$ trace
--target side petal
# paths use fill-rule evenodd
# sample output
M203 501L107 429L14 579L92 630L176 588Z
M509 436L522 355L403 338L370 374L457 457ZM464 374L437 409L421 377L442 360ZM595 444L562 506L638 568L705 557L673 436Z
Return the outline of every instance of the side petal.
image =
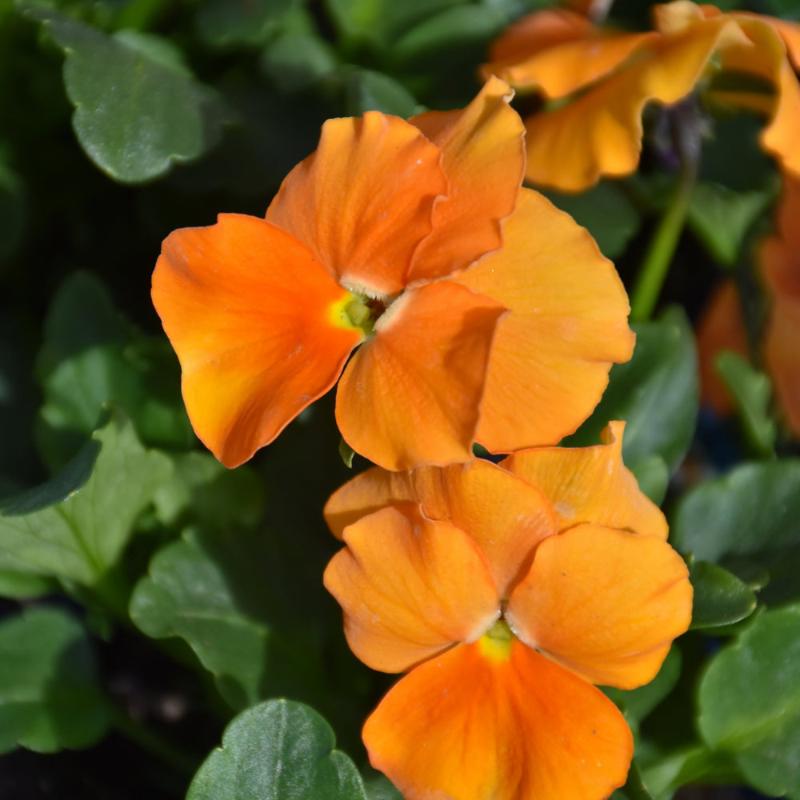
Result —
M496 325L504 310L500 304L454 283L445 281L425 285L404 293L377 321L374 335L348 364L339 385L336 404L336 418L343 437L353 449L386 469L401 470L427 463L444 464L469 460L484 387L487 363Z
M513 212L525 169L524 125L518 114L509 104L513 93L503 81L492 77L476 97L463 111L427 113L409 120L443 151L443 167L449 183L448 195L436 203L433 214L434 228L432 234L422 242L415 254L408 277L409 281L440 277L463 269L484 254L501 247L501 221Z
M538 193L523 188L514 215L505 223L504 248L453 279L504 304L511 312L500 321L492 350L477 439L492 452L506 452L542 444L554 444L575 430L591 413L606 388L610 366L630 359L635 339L627 324L629 307L625 290L611 262L605 259L588 233Z
M625 781L633 750L632 736L619 710L599 690L516 641L507 660L498 662L485 658L478 644L457 647L413 669L391 689L364 725L363 737L372 765L386 774L407 800L431 800L435 798L456 798L460 800L529 800L596 800L608 796Z
M441 164L441 151L406 120L368 111L362 118L330 119L324 124L318 150L289 173L267 212L267 219L290 233L308 246L320 262L326 265L344 286L374 297L391 295L401 290L415 250L432 229L432 211L435 199L447 191L447 183Z
M582 191L596 182L602 175L623 176L636 170L641 150L642 130L641 114L645 105L653 101L671 105L689 94L697 83L715 50L732 42L746 43L746 38L737 25L727 18L720 17L700 21L683 31L651 40L630 63L589 89L575 100L555 109L534 115L527 120L527 178L535 183L554 187L563 191Z
M181 364L183 397L197 437L229 468L248 460L256 450L272 441L299 412L331 388L361 336L357 330L336 325L330 311L346 294L302 244L280 229L256 217L225 214L212 227L179 229L166 238L152 278L152 299Z
M388 672L400 672L458 642L478 638L499 616L499 599L483 559L468 536L450 523L425 520L410 509L386 508L368 516L348 527L344 534L345 548L335 555L325 571L324 584L344 609L345 633L353 652L371 668Z
M603 445L578 448L550 447L524 450L513 454L502 462L502 466L541 490L553 505L558 518L559 530L587 522L667 539L668 525L662 512L640 489L634 475L625 467L622 457L624 422L610 422L603 434Z
M692 612L692 590L686 566L678 554L664 541L592 525L581 525L543 541L537 549L530 571L512 593L506 613L510 626L522 640L593 683L631 689L647 683L655 677L674 639L688 629Z

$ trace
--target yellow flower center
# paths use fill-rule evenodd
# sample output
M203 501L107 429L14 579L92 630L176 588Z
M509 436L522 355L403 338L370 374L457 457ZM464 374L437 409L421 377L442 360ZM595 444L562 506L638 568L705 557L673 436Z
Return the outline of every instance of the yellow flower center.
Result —
M343 297L332 304L329 309L329 318L334 325L351 330L359 330L365 338L373 333L375 323L385 309L385 305L382 301L360 294L348 291Z
M478 646L482 655L489 660L496 663L502 663L510 660L512 647L515 637L505 620L501 619L494 623L490 629L478 640Z

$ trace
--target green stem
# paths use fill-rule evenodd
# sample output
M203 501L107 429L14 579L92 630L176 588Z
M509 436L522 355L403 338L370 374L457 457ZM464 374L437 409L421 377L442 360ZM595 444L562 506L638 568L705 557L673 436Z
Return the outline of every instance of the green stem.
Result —
M177 747L158 734L125 713L117 706L112 704L110 711L113 725L116 730L138 746L144 751L154 756L183 776L192 776L197 769L198 761L193 755Z
M696 178L696 171L692 165L685 165L681 172L675 191L651 241L632 292L631 301L631 320L636 322L647 321L653 313L684 227Z

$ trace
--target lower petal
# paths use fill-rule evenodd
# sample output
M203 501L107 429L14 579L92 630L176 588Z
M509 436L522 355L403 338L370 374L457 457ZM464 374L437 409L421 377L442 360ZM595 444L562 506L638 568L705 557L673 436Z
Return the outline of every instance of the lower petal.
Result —
M441 281L405 292L377 322L374 336L349 363L340 382L336 405L336 417L343 437L353 449L386 469L395 470L407 469L425 463L444 464L469 460L483 394L488 358L498 320L505 311L502 305L452 282Z
M599 690L515 640L505 661L484 656L479 644L460 646L413 669L390 690L364 726L363 737L373 766L385 773L408 800L487 800L602 800L625 781L633 749L632 735L618 709Z
M182 389L187 411L198 437L229 468L248 460L257 449L271 442L298 413L333 386L350 352L362 340L360 331L334 324L330 309L347 295L301 243L264 219L226 213L212 227L179 229L166 238L153 276L152 299L182 366Z

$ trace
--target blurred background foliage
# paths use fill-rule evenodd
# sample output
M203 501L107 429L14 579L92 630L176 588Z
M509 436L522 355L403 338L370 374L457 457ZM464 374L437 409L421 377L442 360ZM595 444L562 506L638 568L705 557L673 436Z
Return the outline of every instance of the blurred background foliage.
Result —
M320 401L247 466L229 473L198 445L182 409L178 369L149 302L149 279L162 240L174 227L210 224L220 210L262 214L285 173L314 147L323 119L375 109L400 115L463 105L478 89L477 69L492 39L521 14L552 4L542 0L29 0L0 2L0 686L0 798L180 798L211 748L189 798L387 800L399 795L365 767L359 726L390 680L367 670L346 649L336 606L321 587L320 574L334 547L319 513L328 494L351 475L341 461L329 398ZM717 364L737 413L725 420L700 407L694 324L719 278L730 276L744 289L752 335L757 339L765 308L754 274L753 244L767 231L779 184L775 168L757 147L758 120L718 114L710 124L689 217L655 320L639 323L635 358L614 370L608 394L571 443L593 443L607 419L626 419L625 459L650 497L667 505L674 543L689 560L696 594L693 630L677 644L653 685L614 695L637 734L637 764L623 793L630 800L666 798L691 783L749 785L767 795L800 798L800 467L797 447L775 414L770 384L759 361L729 354ZM590 229L629 285L674 182L674 171L659 139L660 109L650 108L642 170L624 181L605 181L582 195L547 195ZM626 28L647 26L648 5L637 0L617 0L611 19ZM798 0L759 0L748 8L800 20ZM297 778L293 786L266 792L279 760ZM243 761L258 767L243 778Z

